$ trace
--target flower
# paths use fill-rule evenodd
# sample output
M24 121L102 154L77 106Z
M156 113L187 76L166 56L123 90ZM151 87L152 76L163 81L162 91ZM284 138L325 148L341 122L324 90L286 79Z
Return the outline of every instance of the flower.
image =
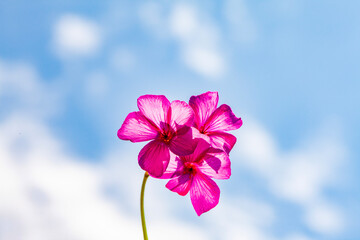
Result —
M187 156L178 156L172 155L169 165L161 178L164 179L170 179L166 186L170 190L184 196L189 192L192 204L198 216L205 212L206 212L213 208L218 204L220 195L220 190L216 183L210 178L221 179L227 179L231 176L230 160L228 154L219 149L212 148L209 143L200 139L194 152Z
M137 104L140 111L129 113L120 129L118 130L117 135L121 140L130 140L132 143L153 140L143 147L139 154L138 159L140 167L154 177L160 177L167 168L170 158L170 151L175 154L181 156L190 154L194 151L196 144L192 137L192 132L190 127L193 123L194 113L190 106L185 102L176 100L170 103L168 99L162 95L143 95L138 98Z
M189 105L191 106L195 113L195 117L193 126L198 130L193 133L210 143L213 147L221 149L228 153L230 152L236 142L236 137L230 134L225 132L226 131L238 129L242 126L242 122L241 118L237 118L234 114L231 109L228 105L224 104L217 108L219 98L218 96L218 92L207 92L197 96L192 96L189 101Z

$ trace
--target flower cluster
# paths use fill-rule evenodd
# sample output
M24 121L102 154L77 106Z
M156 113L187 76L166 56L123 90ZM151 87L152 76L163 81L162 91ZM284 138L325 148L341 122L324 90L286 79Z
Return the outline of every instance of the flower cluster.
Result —
M191 201L196 212L199 216L203 213L208 211L218 204L220 195L219 186L211 179L229 179L231 172L229 154L236 141L236 137L226 132L240 128L242 124L242 120L234 115L230 107L224 104L217 108L219 98L217 92L207 92L200 95L191 97L188 103L177 100L170 102L164 95L145 95L138 98L137 104L140 111L133 112L128 115L117 134L120 139L134 142L151 141L140 150L138 161L141 168L149 173L153 178L170 179L165 187L183 196L190 192Z

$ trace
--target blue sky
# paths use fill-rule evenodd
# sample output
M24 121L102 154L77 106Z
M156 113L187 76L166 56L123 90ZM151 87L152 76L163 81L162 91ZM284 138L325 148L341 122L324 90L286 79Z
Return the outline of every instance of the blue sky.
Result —
M236 115L243 117L244 125L234 133L239 139L231 155L233 175L229 181L218 182L222 190L220 205L199 218L194 213L188 197L181 197L164 188L165 182L151 179L147 191L149 234L153 239L169 239L175 232L182 231L185 239L281 239L286 240L359 239L360 205L358 149L359 135L360 71L356 64L360 57L359 1L339 1L271 0L266 1L228 0L223 1L54 1L47 3L40 1L1 1L0 9L0 176L0 221L5 227L0 227L0 239L53 239L58 235L62 239L137 239L141 236L137 204L142 174L135 158L142 145L117 140L116 132L129 112L136 110L136 99L142 94L163 94L172 100L179 99L187 101L190 97L210 90L219 92L221 102L231 106Z

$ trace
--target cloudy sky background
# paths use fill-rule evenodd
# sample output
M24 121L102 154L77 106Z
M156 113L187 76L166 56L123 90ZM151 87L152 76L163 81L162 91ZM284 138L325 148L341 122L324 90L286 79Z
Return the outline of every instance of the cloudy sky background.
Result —
M360 69L358 65L360 58L360 2L355 0L335 1L286 0L162 1L26 1L0 1L0 240L59 240L142 239L139 211L139 197L143 171L137 166L137 154L143 145L117 140L116 133L128 113L137 109L135 100L142 94L164 94L171 100L184 100L210 90L219 92L220 102L230 105L237 116L243 117L244 125L234 133L239 139L231 154L232 178L226 181L217 181L222 191L219 206L198 218L188 197L181 197L165 188L166 181L149 179L146 191L145 205L150 239L271 240L354 240L360 238L359 144L360 140Z

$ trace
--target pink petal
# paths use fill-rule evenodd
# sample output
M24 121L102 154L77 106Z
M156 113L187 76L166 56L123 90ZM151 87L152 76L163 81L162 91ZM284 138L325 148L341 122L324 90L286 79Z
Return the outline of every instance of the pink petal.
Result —
M224 151L228 154L231 151L237 140L236 137L231 134L224 132L212 132L206 135L210 138L211 147L218 148Z
M166 169L168 165L170 159L170 155L169 150L167 145L160 141L154 140L145 145L141 150L138 157L139 164L142 169L148 172L151 176L156 177L161 177Z
M168 179L176 177L182 174L184 170L184 165L182 160L176 155L171 152L170 153L170 160L168 166L166 170L160 178L163 179Z
M180 195L185 196L189 191L191 184L191 178L190 174L185 174L170 180L166 185L166 187L170 190L174 192L176 192Z
M209 177L217 179L229 179L231 175L231 165L230 160L228 154L224 152L217 149L213 149L209 151L208 151L206 155L201 163L199 163L198 168L201 172Z
M169 145L170 150L175 154L181 156L189 155L189 154L193 153L195 148L197 144L197 141L193 139L192 133L192 129L190 127L184 126L182 128L178 130L176 135L175 136L171 141Z
M190 160L188 161L196 162L200 162L205 156L211 147L209 143L203 139L197 139L198 143L193 153L189 156Z
M195 115L195 126L199 129L204 125L207 120L215 110L217 106L218 102L218 93L216 92L207 92L197 96L192 96L189 101L189 105L193 108Z
M193 123L194 117L194 113L192 109L187 103L183 101L176 100L171 103L171 115L170 124L173 129L176 130L183 125L189 126L190 127Z
M125 120L120 129L118 130L117 135L120 139L125 140L129 140L132 142L138 142L151 140L156 138L158 134L158 131L156 127L152 125L151 124L143 115L142 113L138 112L133 112L129 114L128 115Z
M169 101L165 96L161 95L144 95L140 97L139 97L137 101L138 107L141 113L150 120L160 129L162 129L163 125L167 123L168 114L170 110L170 103Z
M210 117L205 124L205 131L209 133L209 132L218 131L225 131L234 130L240 128L242 124L242 122L241 118L237 118L233 113L231 109L228 105L223 104L218 108L213 113Z
M193 178L190 191L190 195L191 201L196 212L199 217L202 213L203 213L208 211L213 208L218 204L220 195L220 190L216 183L208 177L206 175L199 173L195 174Z
M210 138L206 135L202 133L200 133L200 132L197 128L193 127L192 128L192 132L193 138L201 138L207 141L210 141Z

